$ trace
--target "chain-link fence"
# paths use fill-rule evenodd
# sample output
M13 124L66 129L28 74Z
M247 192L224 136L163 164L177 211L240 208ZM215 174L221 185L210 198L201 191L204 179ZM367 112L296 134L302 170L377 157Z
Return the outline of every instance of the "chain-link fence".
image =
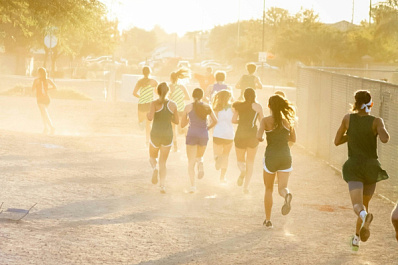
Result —
M312 68L298 67L297 104L297 111L299 119L298 136L298 142L315 155L322 158L336 168L340 169L347 158L347 144L337 147L334 144L334 138L345 114L349 112L354 101L354 93L358 90L366 90L370 91L374 105L372 109L372 115L383 118L391 137L390 141L386 144L382 144L379 140L378 149L379 159L383 167L389 174L390 180L381 182L378 186L378 192L383 195L394 201L398 199L398 85L394 85L389 83L342 74ZM319 172L321 178L322 172Z

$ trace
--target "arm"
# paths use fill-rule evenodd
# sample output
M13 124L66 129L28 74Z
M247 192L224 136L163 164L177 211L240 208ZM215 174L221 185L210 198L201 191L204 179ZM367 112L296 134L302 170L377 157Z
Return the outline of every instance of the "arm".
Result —
M190 100L190 97L187 90L185 86L182 86L182 90L184 94L184 100Z
M241 84L240 86L242 78L243 77L241 77L238 82L235 86L236 89L240 89L241 87L240 88Z
M172 122L177 125L179 124L179 117L176 104L174 102L170 102L169 101L170 107L173 113Z
M292 146L296 141L296 132L294 127L290 127L290 133L288 141L289 141L289 146Z
M209 126L208 125L208 130L209 130L214 127L217 123L218 121L217 117L216 117L214 112L212 108L210 106L211 113L210 111L211 122Z
M256 76L255 83L255 84L256 89L262 89L263 88L263 84L262 84L260 79L258 79L260 78Z
M151 121L154 119L154 115L156 111L155 106L155 101L152 101L150 104L150 109L148 113L147 114L147 118L150 122Z
M334 142L335 145L338 146L347 142L348 141L348 137L346 133L346 132L348 128L347 124L349 124L349 114L345 115L339 128L336 134Z
M238 111L234 110L233 109L233 114L234 112L232 119L232 123L234 124L238 124L239 119L238 118L239 114Z
M256 138L257 136L258 141L262 142L264 139L263 134L264 136L265 124L265 118L264 118L260 121L260 125L258 130L257 133Z
M141 86L140 83L141 83L140 81L142 80L138 80L135 87L133 91L133 95L138 98L140 98L140 94L139 96L138 92Z
M56 90L57 88L55 84L51 79L47 79L48 83L52 86L52 89Z
M261 121L264 117L262 106L260 104L256 103L256 110L258 113L258 120Z
M181 128L184 128L189 122L188 114L189 112L188 107L189 109L190 105L187 105L184 110L182 115L181 122Z
M376 124L377 134L378 134L380 139L382 143L387 143L389 141L390 137L390 136L387 130L386 130L384 122L382 118L377 118L376 120Z

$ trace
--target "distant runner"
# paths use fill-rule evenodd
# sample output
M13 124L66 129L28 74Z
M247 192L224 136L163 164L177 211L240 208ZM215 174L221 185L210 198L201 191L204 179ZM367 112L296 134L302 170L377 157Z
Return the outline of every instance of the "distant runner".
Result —
M370 235L370 231L369 227L373 219L373 214L368 212L368 206L376 187L376 183L389 177L386 171L383 170L378 160L377 149L377 135L382 143L387 143L390 137L385 127L382 119L369 114L373 105L369 91L361 90L355 93L355 102L352 109L353 113L345 115L339 129L336 134L334 142L336 146L343 144L347 142L348 146L348 159L343 166L342 171L344 180L348 183L349 191L354 211L358 217L356 224L356 232L351 241L352 249L358 251L360 241L366 242Z
M241 172L236 184L241 187L244 181L243 191L245 194L249 193L248 186L250 182L253 170L254 161L258 146L257 133L257 120L261 121L263 118L263 110L260 104L256 102L256 95L255 90L251 88L247 88L244 93L244 101L235 102L232 106L235 110L232 122L238 124L238 125L234 139L237 158L238 167Z
M138 80L134 89L133 94L135 97L139 98L138 105L138 121L141 128L145 128L146 136L146 144L149 144L151 126L150 121L145 118L150 108L150 104L153 100L154 92L158 84L156 80L149 78L151 71L150 67L144 66L142 70L144 77Z
M234 129L232 121L233 116L233 112L231 104L232 96L230 90L222 90L213 95L213 104L212 104L215 114L217 117L218 121L213 131L213 147L215 163L216 171L221 169L220 178L220 183L226 183L226 179L225 176L227 171L229 155L233 145L234 135Z
M37 102L41 115L44 126L43 134L50 134L50 135L54 134L55 129L52 122L48 112L48 107L50 103L50 98L48 94L48 90L50 90L49 85L51 86L51 89L56 89L56 85L49 79L47 77L47 72L45 68L39 67L37 73L38 71L38 78L35 79L32 86L32 92L36 92L36 96Z
M248 74L243 75L238 82L235 87L241 91L239 98L239 100L243 100L243 95L246 88L251 88L255 90L258 89L262 89L262 84L259 78L260 77L255 76L255 74L257 67L254 63L247 63L246 68L248 72Z
M150 134L150 144L149 148L150 162L153 170L152 181L153 184L157 184L158 180L158 173L160 180L160 192L165 194L166 163L173 141L172 123L177 124L179 123L179 121L176 104L166 98L169 88L167 84L164 82L157 87L158 99L151 102L149 111L147 115L148 120L153 122ZM157 169L158 155L159 157L159 169Z
M208 104L201 102L204 94L202 88L194 88L192 95L194 102L186 106L181 119L181 127L184 128L189 123L188 131L186 137L186 146L188 161L188 172L191 184L190 192L192 193L196 192L195 165L197 165L198 175L198 180L204 177L204 171L203 158L209 137L208 134L208 130L215 126L217 122L217 119L211 107ZM207 117L210 116L211 120L210 125L207 124Z

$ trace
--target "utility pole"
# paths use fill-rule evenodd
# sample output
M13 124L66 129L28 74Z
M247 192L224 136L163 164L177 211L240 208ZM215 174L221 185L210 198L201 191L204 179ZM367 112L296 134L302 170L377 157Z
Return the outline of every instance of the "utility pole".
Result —
M264 45L265 29L265 0L263 2L263 23L262 38L262 52L264 52Z
M354 5L355 1L356 0L353 0L352 3L352 18L351 22L353 25L354 21L354 18L355 4Z
M370 0L370 5L369 9L370 7L369 12L369 26L371 23L372 9L372 1Z

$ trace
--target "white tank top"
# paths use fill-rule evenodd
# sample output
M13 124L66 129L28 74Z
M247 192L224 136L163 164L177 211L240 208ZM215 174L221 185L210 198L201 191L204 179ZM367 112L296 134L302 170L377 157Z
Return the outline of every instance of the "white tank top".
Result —
M228 108L220 111L219 111L217 115L218 121L214 129L213 133L213 137L221 138L224 139L233 140L234 138L234 130L232 122L233 113L231 107Z

